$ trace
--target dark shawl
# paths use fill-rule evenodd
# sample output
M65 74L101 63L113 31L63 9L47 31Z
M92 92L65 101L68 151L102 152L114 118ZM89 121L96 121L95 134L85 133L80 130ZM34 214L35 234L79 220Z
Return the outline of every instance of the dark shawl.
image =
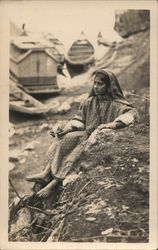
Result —
M75 127L80 130L82 129L85 130L90 133L97 128L100 124L104 124L109 123L115 121L115 120L120 121L128 125L133 121L135 113L135 110L133 113L134 108L125 98L122 91L118 81L115 75L111 72L109 71L99 70L96 72L96 76L99 73L106 74L106 80L108 75L109 80L108 89L106 95L101 96L101 98L95 95L94 89L94 85L91 90L88 98L82 103L78 112L75 116L71 121L70 123L72 127ZM130 111L130 115L129 117L129 113ZM124 115L127 114L128 112L128 115ZM129 119L130 116L130 121Z
M95 76L95 77L100 73L105 75L109 78L108 85L108 96L111 100L115 101L114 100L123 104L127 105L132 106L132 105L128 103L128 102L125 98L122 91L119 83L117 78L116 78L115 74L111 72L108 70L104 71L106 70L100 69L102 70L97 70ZM95 96L94 88L94 84L90 92L89 97Z

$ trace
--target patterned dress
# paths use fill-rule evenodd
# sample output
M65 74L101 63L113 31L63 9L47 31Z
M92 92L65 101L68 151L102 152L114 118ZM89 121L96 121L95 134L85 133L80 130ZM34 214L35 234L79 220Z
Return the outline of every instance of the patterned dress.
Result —
M80 157L84 150L85 145L87 139L90 135L100 124L104 124L116 121L120 121L127 126L134 122L136 114L136 109L126 102L128 101L113 100L106 96L99 98L96 96L91 96L82 104L79 110L77 115L68 123L66 127L72 132L67 133L63 138L59 139L60 138L55 138L47 153L48 164L50 164L50 168L53 176L58 179L64 179L68 173L72 170L74 164Z

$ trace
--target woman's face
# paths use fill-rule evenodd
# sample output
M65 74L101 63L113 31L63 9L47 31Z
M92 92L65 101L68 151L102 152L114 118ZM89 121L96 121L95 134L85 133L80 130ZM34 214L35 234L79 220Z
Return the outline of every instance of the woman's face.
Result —
M94 79L94 91L96 95L103 95L107 94L107 89L108 87L106 83L96 79L95 81Z

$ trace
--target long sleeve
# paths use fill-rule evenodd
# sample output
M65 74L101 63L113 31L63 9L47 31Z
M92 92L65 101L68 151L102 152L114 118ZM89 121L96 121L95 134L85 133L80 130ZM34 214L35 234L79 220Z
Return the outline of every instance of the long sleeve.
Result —
M65 128L67 130L73 131L74 130L83 130L85 129L86 117L86 99L85 101L81 103L79 109L77 113L68 123Z
M139 119L139 117L138 113L136 109L130 106L125 105L120 109L119 116L113 121L116 122L121 122L125 125L128 126L134 123L135 121L135 120Z

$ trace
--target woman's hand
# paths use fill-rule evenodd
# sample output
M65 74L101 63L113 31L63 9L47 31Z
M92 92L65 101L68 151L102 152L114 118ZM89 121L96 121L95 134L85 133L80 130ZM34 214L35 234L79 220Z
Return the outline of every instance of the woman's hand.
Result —
M112 123L102 124L99 126L98 127L99 130L106 129L115 129L116 127L116 126L115 122L110 122Z
M50 134L53 138L54 137L60 133L64 131L63 130L61 127L56 127L58 128L53 128L50 130Z
M58 130L56 134L58 138L60 138L66 134L70 132L70 131L65 129L61 129L59 132Z

